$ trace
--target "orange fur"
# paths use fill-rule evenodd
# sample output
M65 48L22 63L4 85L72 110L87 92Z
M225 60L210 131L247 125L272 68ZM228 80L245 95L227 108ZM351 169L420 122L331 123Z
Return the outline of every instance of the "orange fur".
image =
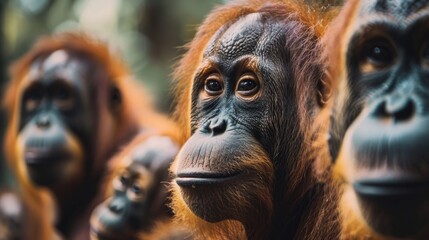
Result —
M194 239L193 235L188 231L188 229L169 220L167 220L163 221L157 222L152 231L148 233L141 233L138 238L138 239L143 240L189 240Z
M290 202L284 202L285 208L293 206L311 189L319 182L325 182L327 186L321 188L321 195L325 195L327 199L315 197L312 207L319 209L321 204L325 204L327 210L318 215L305 216L308 225L299 230L295 237L307 239L317 239L323 236L336 236L337 227L336 212L332 205L336 201L335 186L330 181L330 168L331 164L328 150L326 133L328 128L329 112L329 101L323 109L311 110L304 104L299 104L297 114L299 118L299 127L304 136L303 145L308 147L302 152L297 153L297 163L291 174L284 197ZM209 15L198 29L197 33L193 40L186 46L187 52L181 59L174 73L176 99L177 97L175 116L180 127L183 142L191 136L191 96L194 76L202 60L204 51L209 41L219 29L230 24L241 17L253 13L266 6L273 5L275 9L282 9L272 14L282 15L284 19L288 19L291 14L291 19L298 21L314 31L315 36L319 39L325 34L326 24L335 15L336 11L330 11L324 15L319 15L320 11L309 8L301 1L285 1L277 0L271 1L252 0L248 1L236 1L217 8ZM240 222L229 220L214 224L206 222L194 215L181 197L180 190L177 185L173 185L173 207L178 221L191 227L201 239L228 239L232 237L239 239L245 239L245 230ZM316 79L321 77L308 74L312 71L307 68L311 64L322 64L318 51L308 51L296 57L300 60L305 59L302 64L297 63L291 64L297 80L294 86L298 95L298 103L303 103L313 96L307 95L314 86L306 83L304 79L312 78ZM326 103L330 95L331 82L321 82L325 89L319 93L322 102ZM309 43L302 39L301 46L305 46ZM243 201L244 196L237 196L237 201ZM173 162L172 173L176 167ZM261 159L265 155L261 154Z
M55 238L55 231L52 226L56 220L55 197L47 190L34 186L29 179L23 166L21 157L15 155L16 149L15 145L18 137L18 130L20 102L22 93L21 84L27 76L31 64L41 56L45 56L60 49L65 49L71 52L82 53L88 56L104 70L109 79L99 83L99 89L106 89L105 85L109 82L115 85L123 94L122 109L109 119L105 101L100 103L100 99L93 99L98 102L99 108L97 114L102 116L94 133L98 142L95 151L95 157L93 164L93 174L101 174L105 166L106 159L125 141L134 133L143 120L140 114L146 114L146 107L140 107L148 102L144 94L138 93L139 89L133 81L125 64L112 53L104 43L83 33L64 33L42 38L35 44L33 48L13 65L10 70L11 80L5 92L4 105L8 113L8 126L5 138L5 152L10 165L16 175L25 201L29 209L29 217L32 223L30 227L32 239L50 239ZM87 227L88 208L83 212L84 218L77 224ZM136 111L137 106L144 111ZM158 117L152 117L155 122Z
M194 214L192 212L186 204L182 196L180 188L176 185L172 183L172 208L174 212L176 220L179 224L184 224L192 230L197 239L228 239L232 238L241 239L246 239L248 234L254 236L248 229L244 229L243 225L240 221L234 220L226 220L216 223L210 223L205 221ZM274 169L270 160L266 158L266 153L261 149L254 145L253 155L244 157L243 162L251 168L258 170L260 174L252 177L257 180L248 179L246 187L253 192L260 194L261 199L260 204L265 206L258 207L254 207L255 215L256 219L249 220L265 225L270 222L273 209L271 195L272 197L272 189L266 189L265 186L261 186L259 180L264 179L264 181L273 182L272 178ZM248 192L236 186L231 186L226 191L231 191L231 199L225 199L219 198L218 194L206 192L201 194L214 194L210 201L217 201L240 202L240 208L230 209L237 217L247 210L252 208L252 203L247 199L253 197L244 193ZM173 162L171 169L176 168L176 162ZM268 175L272 179L265 179ZM255 159L255 156L259 156L259 159ZM250 231L256 231L256 229L251 229ZM221 207L226 207L226 205Z

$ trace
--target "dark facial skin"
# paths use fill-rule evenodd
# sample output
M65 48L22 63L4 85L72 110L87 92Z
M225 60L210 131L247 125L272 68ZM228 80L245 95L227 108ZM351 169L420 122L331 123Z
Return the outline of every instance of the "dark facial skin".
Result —
M154 177L148 169L137 163L133 163L121 173L116 178L113 183L114 195L95 209L91 221L92 230L91 233L98 239L134 239L136 233L137 233L148 210L148 203L149 193L154 190L150 188L154 185Z
M240 187L240 182L257 175L252 168L245 163L244 154L254 155L253 149L260 149L263 154L260 138L267 126L268 121L264 121L264 113L268 110L265 105L263 95L265 84L261 78L264 70L255 66L265 66L262 62L262 53L260 45L265 40L260 38L263 32L261 22L255 13L234 24L220 36L216 36L206 49L203 60L194 80L192 108L193 116L193 134L183 148L179 156L176 182L189 197L189 206L193 206L192 198L200 188L228 189L228 185ZM200 209L192 209L194 213L208 221L214 222L224 220L224 214L235 206L225 206L225 209L217 211L209 207L212 204L207 205ZM273 68L278 67L271 63ZM268 178L266 183L269 184Z
M98 206L94 211L91 218L91 234L93 239L135 239L140 231L147 227L159 217L162 213L153 214L159 210L159 206L164 205L166 196L166 190L163 185L167 179L167 170L169 165L174 158L178 151L178 146L169 137L156 137L150 138L141 144L137 145L129 155L129 159L123 159L132 162L126 167L119 171L112 184L114 191L112 197L108 199Z
M297 103L289 68L285 38L288 28L272 19L268 20L258 13L254 13L245 16L228 26L221 28L212 38L204 52L203 58L195 75L192 88L191 123L192 135L181 150L172 168L176 176L175 183L180 190L181 197L194 214L208 222L217 222L227 219L237 220L244 223L249 239L256 229L252 227L270 217L273 200L273 189L282 194L286 183L279 180L280 187L273 183L273 176L283 179L286 169L294 164L288 161L296 158L291 151L299 152L299 142L301 138L297 132Z
M356 194L359 204L359 210L369 226L379 234L392 237L418 237L427 234L429 226L429 149L427 145L429 138L429 86L427 82L429 78L429 42L427 37L429 33L429 1L404 0L400 1L368 1L361 1L355 25L351 27L352 31L346 49L348 99L341 94L337 95L333 113L331 151L337 161L337 168L341 168L345 182Z
M76 55L69 54L65 51L59 50L33 63L28 76L23 85L20 111L19 132L20 154L24 159L30 178L36 185L48 187L54 190L59 187L78 182L84 176L85 160L91 138L91 128L95 125L90 114L92 108L88 98L90 94L84 80L88 77L88 68L92 65L87 61Z

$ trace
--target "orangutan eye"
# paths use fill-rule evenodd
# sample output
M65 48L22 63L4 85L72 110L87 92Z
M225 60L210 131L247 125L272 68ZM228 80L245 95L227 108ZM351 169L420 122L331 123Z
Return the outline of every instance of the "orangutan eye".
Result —
M43 90L41 87L37 86L34 86L27 90L27 91L25 94L24 102L25 106L25 109L28 111L32 111L36 109L38 109L37 108L41 102L43 97Z
M215 96L220 95L223 91L223 84L218 74L212 74L205 80L205 84L204 89L208 96Z
M122 185L122 186L126 186L128 183L128 178L126 176L122 175L123 176L120 176L119 180Z
M68 86L66 84L58 83L60 84L56 84L52 91L52 94L53 100L56 106L61 110L67 110L72 108L75 104L75 100L72 89Z
M387 40L381 39L376 39L378 40L374 40L367 43L363 53L363 59L365 63L370 64L377 68L382 68L391 65L394 61L395 56L393 47L391 45Z
M137 185L135 184L133 184L131 188L131 191L135 193L136 194L138 194L142 192L141 188Z
M27 94L27 99L31 101L39 101L42 97L42 90L39 88L32 88L34 89L30 89Z
M237 85L237 90L236 88L237 93L243 97L249 97L254 95L258 92L259 88L259 83L257 78L254 74L248 73L240 77L240 78Z

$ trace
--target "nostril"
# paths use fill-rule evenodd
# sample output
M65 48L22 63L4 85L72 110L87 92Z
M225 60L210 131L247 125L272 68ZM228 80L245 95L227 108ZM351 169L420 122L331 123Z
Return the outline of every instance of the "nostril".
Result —
M371 115L376 118L383 118L388 117L388 113L386 111L385 101L383 101L377 104L376 105L371 112Z
M416 105L412 98L404 97L398 97L396 98L390 97L382 101L377 104L372 112L373 117L385 120L391 119L394 122L399 122L408 120L414 116L416 109Z
M415 110L415 106L412 101L407 101L406 105L399 111L395 113L395 120L399 121L403 121L411 118L414 114Z
M412 118L416 113L416 103L412 98L399 96L395 97L391 96L377 103L374 107L371 114L373 117L384 121L389 120L395 122L399 122L406 121Z
M37 122L36 121L37 126L44 128L46 128L50 126L51 122L50 117L47 115L42 115L38 117Z
M227 121L224 119L223 119L213 122L210 123L210 128L213 134L214 135L218 135L224 133L226 129L227 125Z
M411 118L414 114L415 110L415 105L411 98L405 97L407 98L390 98L386 101L385 108L386 113L390 116L396 121L403 121Z
M210 119L209 121L208 121L204 124L203 128L202 128L205 133L211 133L211 127L210 129L211 123Z
M395 98L396 97L390 97L386 100L385 105L385 109L387 113L393 115L397 113L398 111L402 111L403 108L408 107L406 106L409 102L409 98L403 98L399 97Z

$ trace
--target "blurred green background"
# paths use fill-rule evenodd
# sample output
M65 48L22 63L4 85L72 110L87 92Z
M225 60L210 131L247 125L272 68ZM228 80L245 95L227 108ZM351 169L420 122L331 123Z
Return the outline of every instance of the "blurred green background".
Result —
M169 77L174 64L183 52L182 46L192 38L198 25L213 7L228 0L56 0L0 0L0 84L3 93L4 86L8 79L7 72L8 65L23 55L40 36L63 31L79 29L92 33L105 40L117 51L121 53L122 58L126 61L137 78L142 81L152 95L161 111L168 112L170 103L169 90ZM13 181L2 163L0 153L0 185L13 185ZM1 146L3 146L3 134L5 123L4 113L0 113L0 122ZM328 2L338 4L342 0L303 0L312 3L317 2L324 5Z

